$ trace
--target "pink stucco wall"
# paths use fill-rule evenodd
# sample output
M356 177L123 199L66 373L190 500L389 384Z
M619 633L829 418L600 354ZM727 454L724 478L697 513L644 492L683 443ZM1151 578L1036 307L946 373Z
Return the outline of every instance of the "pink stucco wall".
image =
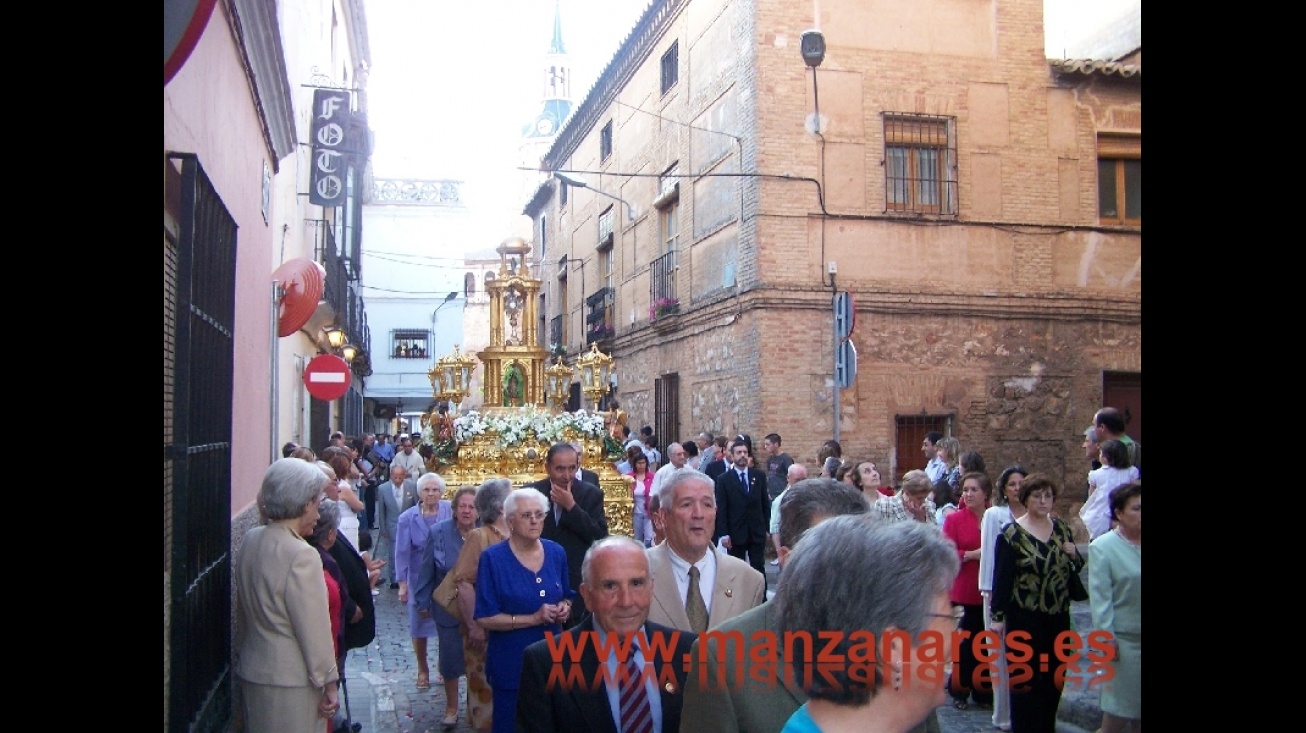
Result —
M238 226L234 344L234 379L231 513L233 517L252 503L269 460L270 360L269 294L272 234L261 213L263 164L274 165L262 134L254 97L222 3L218 4L192 56L164 90L164 151L194 152Z

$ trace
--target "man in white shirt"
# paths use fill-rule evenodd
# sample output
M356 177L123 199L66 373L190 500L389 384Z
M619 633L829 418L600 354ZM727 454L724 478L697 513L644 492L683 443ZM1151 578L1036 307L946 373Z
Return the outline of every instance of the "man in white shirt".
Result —
M672 471L682 468L687 464L687 458L683 446L678 443L673 443L668 446L666 455L670 462L656 470L650 490L652 494L656 495L661 484Z
M424 460L420 454L414 450L411 437L406 436L401 439L401 450L397 452L390 467L400 466L405 469L406 476L414 481L426 472Z
M922 445L922 451L927 460L925 471L932 483L936 483L943 477L947 470L947 465L937 454L937 442L944 437L940 432L932 431L925 435Z
M780 528L781 522L781 514L780 509L782 501L789 488L800 481L807 479L807 470L803 464L793 463L787 468L786 481L786 486L773 501L771 511L769 531L772 544L776 551L777 557L769 562L773 566L778 566L781 546Z
M648 619L660 624L688 631L701 632L764 602L766 583L764 576L744 561L726 554L711 551L717 511L714 484L706 475L688 467L671 472L660 485L659 504L666 535L665 541L647 550L650 566L654 579L654 600Z

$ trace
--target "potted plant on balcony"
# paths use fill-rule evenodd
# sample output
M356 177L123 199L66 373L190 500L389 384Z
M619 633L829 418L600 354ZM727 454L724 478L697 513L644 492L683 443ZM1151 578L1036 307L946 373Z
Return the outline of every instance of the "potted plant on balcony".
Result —
M591 340L608 340L614 337L615 331L613 327L601 321L591 324L590 331Z
M650 307L650 322L655 322L667 316L679 313L680 302L678 298L670 297L657 298Z
M552 343L549 348L550 355L554 357L566 357L568 350L566 345L561 343Z

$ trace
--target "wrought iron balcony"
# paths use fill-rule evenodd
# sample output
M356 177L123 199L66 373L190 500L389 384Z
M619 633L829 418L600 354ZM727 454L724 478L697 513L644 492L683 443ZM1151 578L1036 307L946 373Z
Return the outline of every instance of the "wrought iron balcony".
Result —
M550 322L549 337L550 350L559 347L565 352L567 345L563 328L564 316L559 315L552 318Z
M679 302L676 284L676 252L673 250L653 260L650 266L650 303L657 304L661 302Z
M586 298L587 313L586 318L586 345L596 342L603 342L611 340L615 335L615 325L613 314L614 293L612 288L606 287L597 291Z
M324 290L324 298L335 314L335 324L345 331L347 341L357 347L360 354L371 355L371 339L362 297L357 288L357 280L350 275L349 264L336 245L336 240L329 221L319 221L319 238L317 252L320 261L326 271ZM362 377L364 371L370 372L370 358L361 358L354 361L355 371Z

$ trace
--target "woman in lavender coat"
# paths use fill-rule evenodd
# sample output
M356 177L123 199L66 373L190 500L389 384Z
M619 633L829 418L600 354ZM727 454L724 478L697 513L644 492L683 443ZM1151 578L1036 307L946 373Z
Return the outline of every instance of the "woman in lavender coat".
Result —
M431 617L424 618L417 612L416 595L409 590L418 586L418 577L423 557L427 553L430 528L438 522L452 516L450 502L442 499L446 486L442 478L433 472L421 475L417 482L419 503L401 513L398 519L395 543L395 577L399 585L398 594L399 600L408 606L411 638L418 668L416 687L420 690L429 689L429 670L427 660L427 638L436 635L436 625Z

